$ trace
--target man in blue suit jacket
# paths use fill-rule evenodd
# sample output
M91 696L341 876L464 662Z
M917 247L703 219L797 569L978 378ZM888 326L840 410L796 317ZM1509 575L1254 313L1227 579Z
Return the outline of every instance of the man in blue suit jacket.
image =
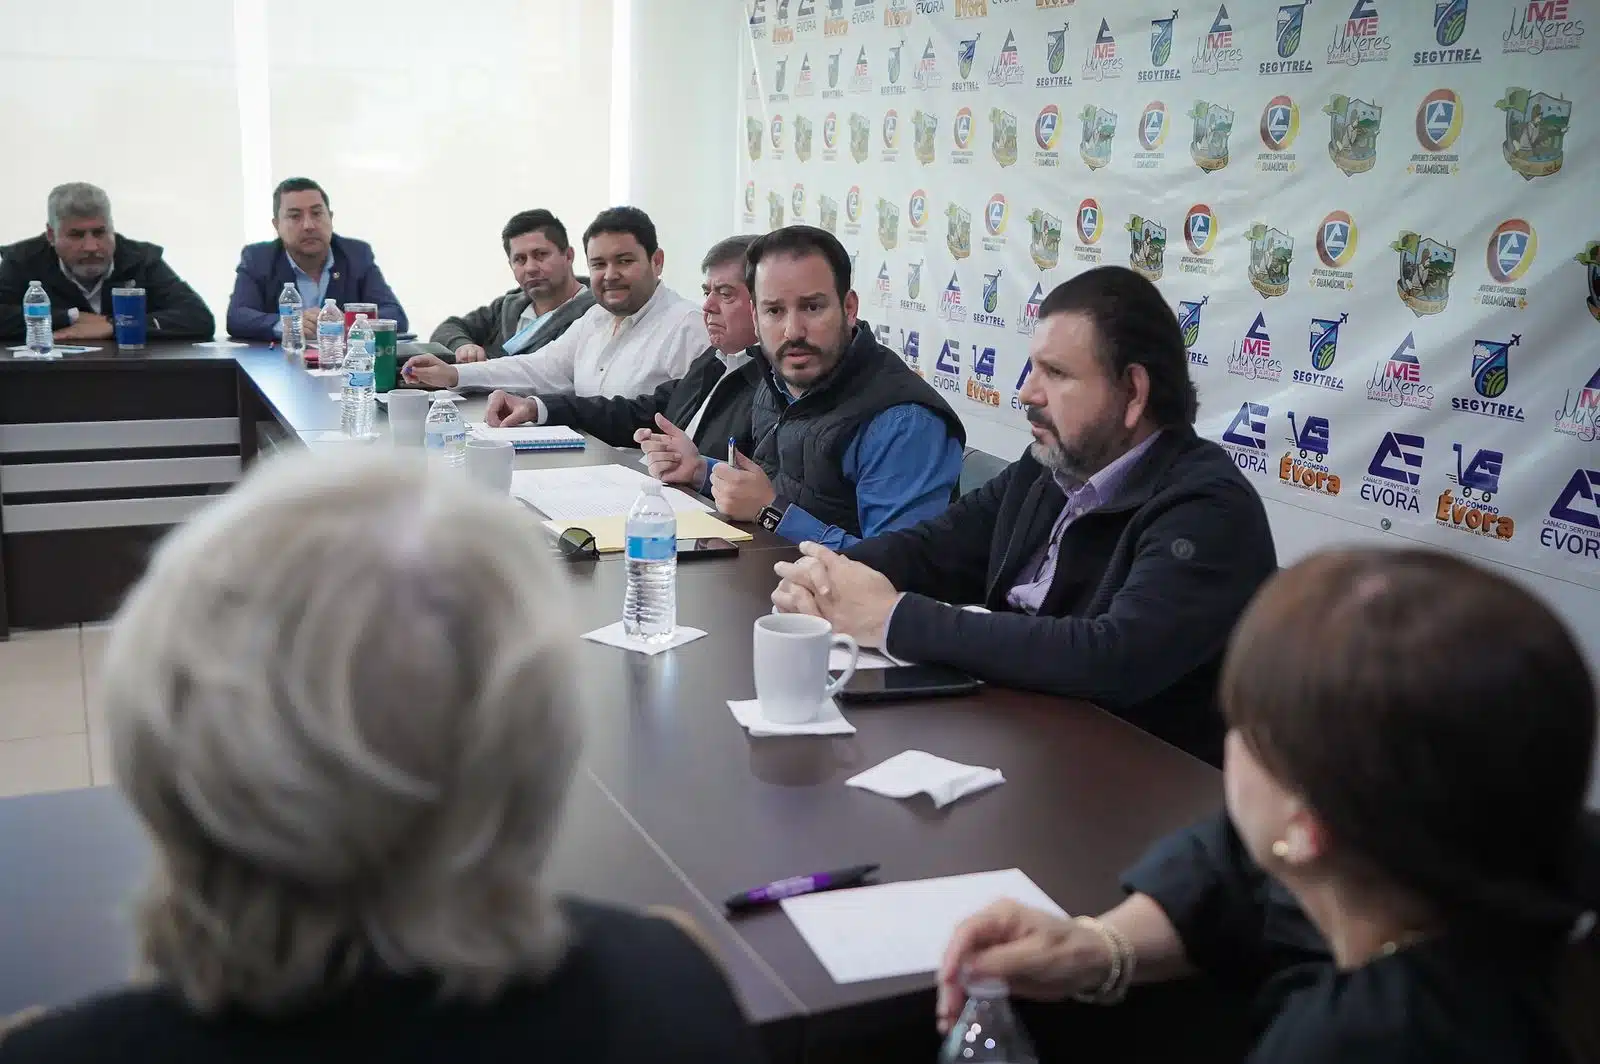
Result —
M332 214L325 191L309 178L290 178L279 184L273 197L275 240L247 245L242 252L227 316L228 335L245 339L269 340L282 339L277 299L285 284L294 283L301 294L306 337L315 336L317 314L326 299L332 298L342 307L350 301L377 304L379 318L394 319L401 334L409 330L405 312L382 275L369 243L333 234Z

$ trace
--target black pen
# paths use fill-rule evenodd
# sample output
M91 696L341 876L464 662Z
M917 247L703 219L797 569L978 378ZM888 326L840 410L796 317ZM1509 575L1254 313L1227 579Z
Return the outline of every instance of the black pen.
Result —
M878 864L866 864L828 872L776 881L735 895L726 900L725 907L732 913L744 912L788 898L821 891L861 886L866 879L878 870Z

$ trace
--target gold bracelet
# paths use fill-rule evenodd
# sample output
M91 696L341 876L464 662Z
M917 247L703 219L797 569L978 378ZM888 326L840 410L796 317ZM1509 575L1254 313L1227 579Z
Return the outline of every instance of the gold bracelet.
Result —
M1121 931L1093 917L1075 917L1074 922L1100 935L1106 944L1110 955L1110 969L1104 982L1095 989L1074 994L1073 999L1082 1003L1108 1005L1120 1003L1125 997L1132 984L1136 957L1132 944Z

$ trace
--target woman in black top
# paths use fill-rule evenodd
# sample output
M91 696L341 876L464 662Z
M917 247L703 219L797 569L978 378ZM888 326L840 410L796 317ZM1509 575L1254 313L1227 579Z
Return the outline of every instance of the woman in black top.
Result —
M947 1027L960 1007L962 977L1003 976L1021 996L1113 1003L1133 984L1202 972L1255 994L1260 1019L1251 1064L1464 1064L1593 1064L1600 1061L1600 941L1593 912L1600 895L1600 844L1582 810L1597 733L1592 679L1569 633L1548 609L1516 585L1447 555L1418 551L1321 554L1277 576L1259 594L1233 635L1220 690L1229 725L1225 777L1228 813L1161 842L1126 877L1129 899L1099 919L1064 920L1003 902L960 927L941 969L940 1022Z
M157 843L158 870L137 918L148 981L23 1025L0 1040L0 1064L412 1061L752 1062L761 1054L720 970L676 923L550 895L540 876L577 758L580 708L563 587L536 523L518 506L455 477L383 452L331 461L323 454L272 463L168 538L120 614L107 651L103 683L116 777Z

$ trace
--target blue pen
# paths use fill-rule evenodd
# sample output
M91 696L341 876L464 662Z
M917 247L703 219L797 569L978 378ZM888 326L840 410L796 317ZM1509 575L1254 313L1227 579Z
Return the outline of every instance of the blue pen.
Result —
M736 438L731 435L728 439L728 463L731 467L737 468L736 456L737 450Z

